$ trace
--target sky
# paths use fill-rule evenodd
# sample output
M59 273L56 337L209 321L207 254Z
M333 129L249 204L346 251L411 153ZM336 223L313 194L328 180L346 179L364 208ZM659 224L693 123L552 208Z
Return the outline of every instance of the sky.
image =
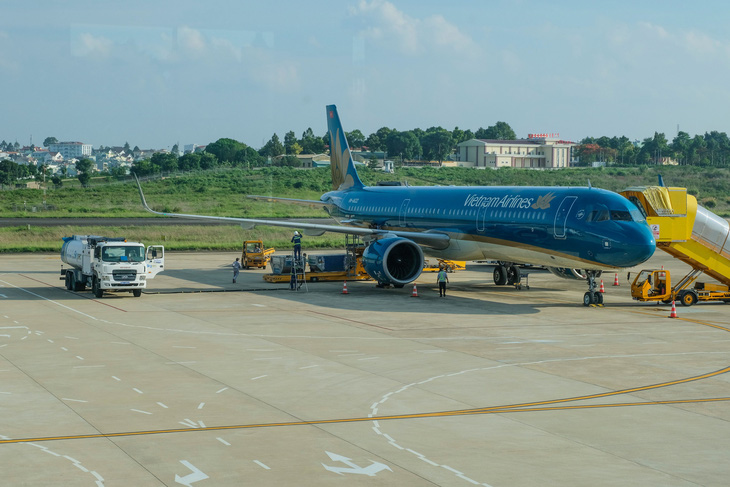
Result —
M576 141L588 136L625 136L638 141L660 132L671 140L679 130L695 135L715 130L727 133L730 84L730 6L723 1L615 0L610 2L506 0L459 1L311 0L305 1L193 0L3 0L0 36L0 140L40 145L46 137L109 146L128 144L145 149L209 143L227 136L258 149L276 133L281 140L289 130L299 137L310 127L318 136L326 133L325 105L336 103L345 131L361 130L366 136L385 126L401 131L436 126L476 130L504 120L521 138L530 133L559 133L562 139Z

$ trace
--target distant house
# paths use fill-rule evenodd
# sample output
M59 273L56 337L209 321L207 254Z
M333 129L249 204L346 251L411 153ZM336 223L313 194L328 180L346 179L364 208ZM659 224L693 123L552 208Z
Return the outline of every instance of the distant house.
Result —
M459 166L483 168L498 168L502 167L525 168L562 168L569 167L572 156L572 148L577 144L559 139L556 134L530 134L527 139L501 140L471 139L457 144L457 155L456 159Z
M91 144L85 144L81 142L61 142L49 145L49 151L56 152L60 152L65 159L80 158L91 156L92 152L92 148Z

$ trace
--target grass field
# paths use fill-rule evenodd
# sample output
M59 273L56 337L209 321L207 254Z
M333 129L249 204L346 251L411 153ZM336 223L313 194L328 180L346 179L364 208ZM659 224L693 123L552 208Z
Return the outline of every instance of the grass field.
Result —
M78 225L71 227L21 227L0 229L0 252L60 250L61 237L76 234L96 234L124 236L150 244L163 244L174 250L210 249L217 250L240 248L241 240L260 236L270 245L289 246L290 230L259 227L252 231L243 231L239 226L221 227L188 226L170 227L112 227L94 228L84 224L85 217L152 217L142 207L134 180L117 181L106 177L92 179L90 188L81 188L77 180L67 180L61 188L0 190L0 217L78 218ZM316 200L331 187L329 168L309 169L281 168L272 167L253 170L223 168L212 171L152 178L142 183L148 203L156 211L254 218L301 218L326 216L321 210L303 206L271 203L249 199L246 195L263 195ZM730 170L722 168L701 168L686 166L640 166L572 169L541 171L518 169L480 170L469 168L399 168L394 175L359 167L358 172L366 185L373 185L380 181L406 181L411 185L504 186L585 186L589 184L595 187L616 191L632 186L657 185L657 174L662 174L667 185L685 187L701 204L720 216L730 216ZM307 244L313 247L337 247L342 245L342 237L334 235L307 239Z
M0 252L60 252L63 237L74 235L98 235L116 237L124 237L132 241L140 241L147 245L164 245L167 250L241 250L243 240L262 239L266 247L273 247L279 250L292 249L291 239L292 231L286 228L261 226L253 230L244 230L238 226L194 226L190 225L172 226L121 226L117 227L97 226L81 226L38 227L30 226L0 228ZM345 248L344 235L326 234L319 237L304 236L302 243L304 249L331 248Z

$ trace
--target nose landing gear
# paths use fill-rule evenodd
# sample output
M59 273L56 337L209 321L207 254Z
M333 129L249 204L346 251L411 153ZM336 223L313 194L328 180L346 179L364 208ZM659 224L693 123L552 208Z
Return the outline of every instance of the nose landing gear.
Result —
M586 270L588 284L589 290L584 294L584 298L583 302L584 306L589 306L593 305L602 306L603 304L603 294L597 291L596 281L596 277L600 276L600 271L594 271Z

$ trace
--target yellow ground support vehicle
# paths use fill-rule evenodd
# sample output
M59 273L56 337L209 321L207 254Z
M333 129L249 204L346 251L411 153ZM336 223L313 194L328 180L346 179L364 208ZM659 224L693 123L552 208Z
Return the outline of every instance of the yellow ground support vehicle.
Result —
M424 264L423 272L438 272L443 266L447 272L454 272L458 270L464 270L466 267L466 261L457 261L442 259L437 259L437 262L435 264L427 260Z
M275 253L275 248L264 248L263 241L259 240L248 240L243 242L242 256L241 260L243 269L247 269L251 267L264 268L270 263L271 255Z
M700 301L717 301L730 302L730 288L724 284L701 283L695 283L702 271L695 268L686 275L672 288L671 281L671 274L669 270L660 270L642 270L636 277L631 286L631 295L633 299L640 301L659 301L666 303L677 301L684 306L690 306ZM695 282L694 288L689 287Z

